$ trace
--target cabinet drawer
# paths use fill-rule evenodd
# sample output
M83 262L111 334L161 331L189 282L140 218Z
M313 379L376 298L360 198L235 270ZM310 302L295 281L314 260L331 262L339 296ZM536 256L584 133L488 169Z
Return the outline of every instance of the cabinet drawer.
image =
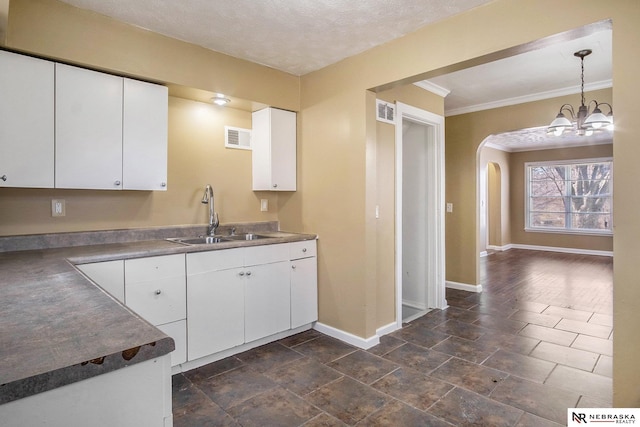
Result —
M267 264L276 262L289 260L289 251L288 244L277 244L249 247L245 248L244 266Z
M293 242L289 244L290 254L290 259L298 259L317 256L317 247L316 240L304 240L306 241Z
M180 277L167 277L149 281L139 282L125 282L125 299L126 305L146 320L155 325L167 323L186 318L186 280L184 275Z
M187 254L186 265L187 263L187 274L190 275L207 272L224 270L243 266L244 252L245 248L239 248L235 249L229 249L213 251L193 253Z
M125 283L149 281L169 277L185 276L185 261L184 254L173 255L159 256L128 260L125 261Z
M173 322L157 326L162 332L174 339L175 345L175 349L171 354L171 365L175 366L187 361L187 349L186 326L186 320L181 320L179 321Z

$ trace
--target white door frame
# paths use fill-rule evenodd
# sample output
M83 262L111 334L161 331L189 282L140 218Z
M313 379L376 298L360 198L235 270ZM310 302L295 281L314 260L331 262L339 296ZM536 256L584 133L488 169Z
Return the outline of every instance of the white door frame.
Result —
M426 111L397 101L396 109L395 144L396 165L395 172L396 186L395 190L396 200L395 212L396 278L396 318L397 328L402 328L402 268L403 264L402 243L402 212L403 202L402 198L403 180L403 120L406 119L432 127L433 136L427 145L429 163L427 172L429 193L433 198L432 211L428 212L427 231L429 238L427 242L429 255L426 261L429 267L427 272L428 282L436 284L427 288L427 300L428 308L444 309L448 306L445 296L445 256L444 221L444 117Z

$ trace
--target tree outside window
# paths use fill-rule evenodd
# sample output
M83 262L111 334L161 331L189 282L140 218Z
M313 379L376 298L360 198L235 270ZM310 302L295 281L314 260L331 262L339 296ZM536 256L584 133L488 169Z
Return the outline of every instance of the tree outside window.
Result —
M547 163L526 163L527 189L527 224L526 229L533 230L560 231L591 233L611 233L612 225L612 159L597 159L577 162Z

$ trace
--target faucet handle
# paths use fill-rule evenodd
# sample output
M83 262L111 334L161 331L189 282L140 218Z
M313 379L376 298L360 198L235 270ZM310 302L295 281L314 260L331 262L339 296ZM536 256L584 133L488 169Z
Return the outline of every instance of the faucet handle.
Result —
M232 227L230 231L230 235L233 236L236 234L236 227Z
M216 212L215 214L214 212L213 223L214 228L217 228L219 226L219 222L218 213Z

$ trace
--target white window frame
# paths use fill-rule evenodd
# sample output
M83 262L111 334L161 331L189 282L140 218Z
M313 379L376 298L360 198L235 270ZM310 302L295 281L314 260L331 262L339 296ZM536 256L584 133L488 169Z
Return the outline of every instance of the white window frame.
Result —
M536 232L566 234L609 236L613 234L613 186L614 166L612 157L605 157L603 158L573 159L569 160L544 161L526 162L524 165L524 195L525 203L524 216L525 232ZM530 168L538 166L560 165L563 166L578 164L593 163L604 163L611 162L610 194L611 204L611 228L608 230L576 229L538 226L534 227L530 225L530 221L531 217L530 212Z

